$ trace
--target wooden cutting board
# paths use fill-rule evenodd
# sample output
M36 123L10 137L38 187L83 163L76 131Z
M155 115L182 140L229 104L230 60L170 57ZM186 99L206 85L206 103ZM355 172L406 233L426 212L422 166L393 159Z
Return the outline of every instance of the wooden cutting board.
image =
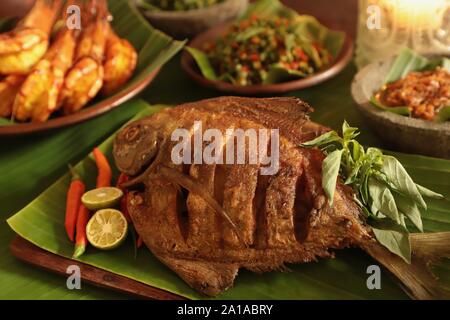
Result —
M20 260L67 277L66 271L68 266L76 264L80 267L82 281L101 287L111 289L145 299L172 300L181 300L186 298L180 296L145 284L120 275L73 260L63 257L57 255L44 250L34 245L21 237L16 237L11 243L10 248L13 255Z

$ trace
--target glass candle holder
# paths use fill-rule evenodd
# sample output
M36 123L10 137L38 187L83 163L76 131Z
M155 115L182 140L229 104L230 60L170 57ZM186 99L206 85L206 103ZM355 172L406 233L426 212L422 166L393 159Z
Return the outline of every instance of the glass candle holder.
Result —
M421 54L450 55L450 0L359 0L359 11L357 35L356 63L359 68L374 61L388 58L399 53L403 48L408 47Z

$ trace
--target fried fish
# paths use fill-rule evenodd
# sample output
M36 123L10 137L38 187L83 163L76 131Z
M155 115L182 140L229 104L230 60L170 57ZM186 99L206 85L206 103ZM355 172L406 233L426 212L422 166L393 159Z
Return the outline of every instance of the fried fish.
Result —
M308 114L313 109L297 98L256 98L222 97L182 105L169 109L132 123L119 132L114 143L115 162L120 171L131 177L127 185L131 190L128 199L128 208L137 231L153 254L193 288L207 295L215 296L232 286L240 267L259 273L274 270L285 270L285 264L312 262L320 258L332 258L334 250L349 247L359 247L381 263L400 280L411 297L422 299L440 298L443 294L436 279L427 271L427 263L438 256L450 256L449 233L411 235L413 255L410 265L377 242L358 205L354 202L352 191L339 180L331 207L321 185L322 163L324 156L320 150L301 148L301 143L312 139L329 130L309 120ZM254 129L279 129L279 169L274 175L261 175L261 162L240 164L214 163L174 163L172 153L177 141L172 141L172 132L182 127L195 136L195 121L201 121L203 130L214 128L222 132L229 128ZM271 143L260 139L259 145ZM250 151L246 151L246 160L250 155Z

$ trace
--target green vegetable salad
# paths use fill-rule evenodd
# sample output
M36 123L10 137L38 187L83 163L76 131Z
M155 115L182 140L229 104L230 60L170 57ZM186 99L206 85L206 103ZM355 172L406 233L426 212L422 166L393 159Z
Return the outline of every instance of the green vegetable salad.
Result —
M290 75L294 78L303 78L316 72L325 66L329 65L332 59L330 52L317 42L312 42L296 29L300 26L294 20L281 17L264 18L254 15L247 19L236 22L225 36L212 43L207 44L204 50L218 79L242 86L266 83L275 83L281 73Z

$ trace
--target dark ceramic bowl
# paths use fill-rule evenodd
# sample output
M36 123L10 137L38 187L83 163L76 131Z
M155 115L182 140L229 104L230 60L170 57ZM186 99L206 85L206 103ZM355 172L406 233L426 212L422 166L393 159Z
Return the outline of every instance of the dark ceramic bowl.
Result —
M214 26L234 19L243 13L246 9L248 4L248 0L228 0L205 8L185 11L158 11L146 10L138 5L141 0L134 0L142 13L153 26L178 39L190 38Z
M306 78L273 84L267 84L243 86L237 85L222 81L217 81L206 79L201 73L196 63L190 54L186 51L183 52L181 58L181 65L184 71L195 81L203 86L215 89L223 92L244 95L264 95L279 94L316 85L325 81L335 76L345 68L352 58L353 54L353 41L347 34L343 46L338 55L330 65L325 69ZM204 43L213 42L218 38L222 37L229 29L232 23L226 23L215 27L199 35L189 42L189 46L202 50Z

